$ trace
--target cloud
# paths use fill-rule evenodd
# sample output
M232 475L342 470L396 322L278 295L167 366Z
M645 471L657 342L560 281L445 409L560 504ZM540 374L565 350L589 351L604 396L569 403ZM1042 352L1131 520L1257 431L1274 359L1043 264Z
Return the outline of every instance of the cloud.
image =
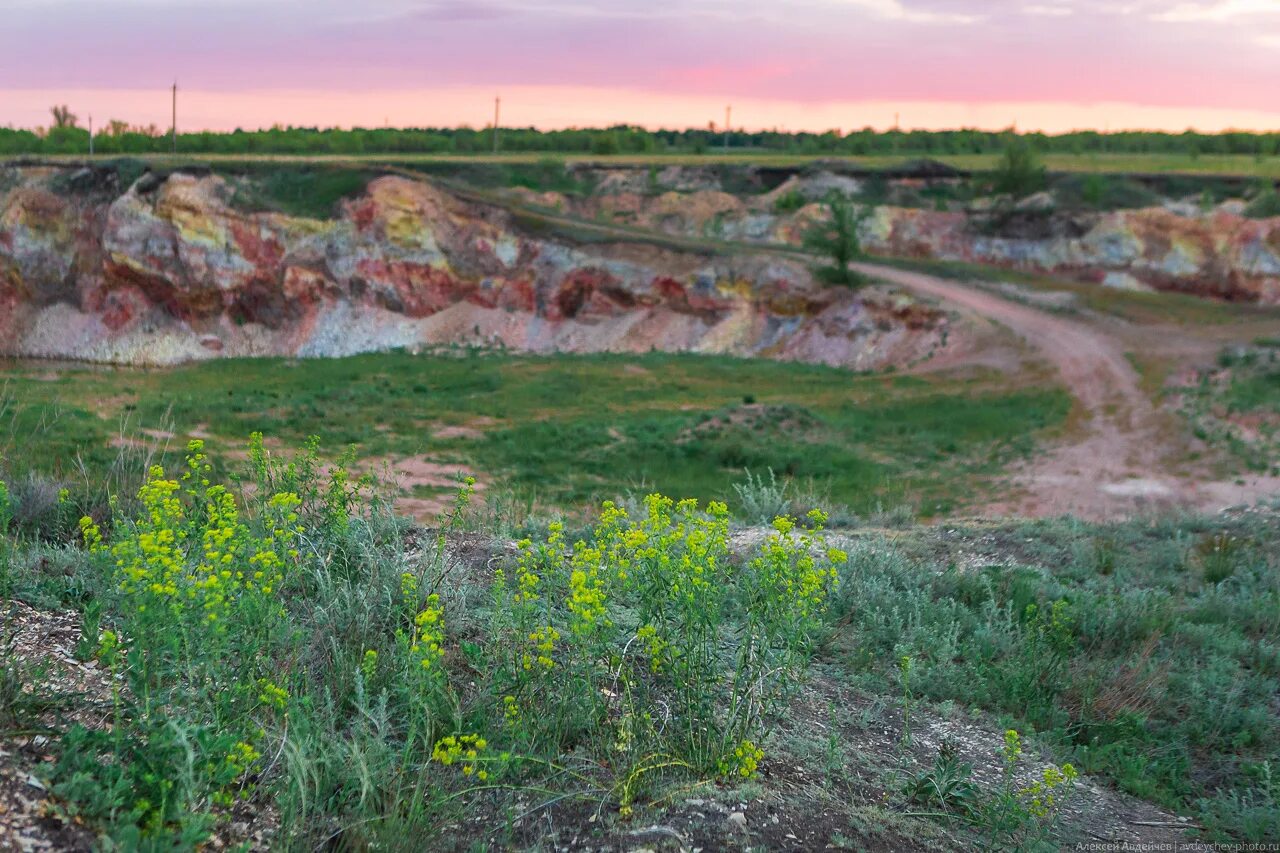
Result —
M1261 13L1280 7L1276 0L1031 0L694 0L656 6L649 0L271 0L0 0L7 12L0 35L0 92L43 90L83 111L106 115L107 106L77 103L53 93L90 86L155 91L162 107L174 76L188 91L231 92L260 89L347 93L476 87L489 92L520 86L581 86L652 91L662 96L732 98L735 108L748 97L814 104L867 100L951 102L961 105L1019 101L1089 103L1107 100L1161 106L1273 110L1280 68L1280 22ZM1227 16L1198 24L1156 22L1156 14L1190 14ZM10 97L0 98L0 125L15 118ZM858 124L856 113L841 123Z
M1067 17L1074 14L1075 10L1068 6L1060 5L1034 4L1026 6L1022 10L1025 15L1053 17Z
M1170 22L1193 22L1198 21L1227 22L1255 16L1280 16L1280 4L1274 0L1210 0L1210 2L1182 2L1169 11L1155 14L1151 17L1155 20Z
M900 0L837 0L832 5L840 7L850 7L864 10L879 18L910 23L933 24L969 24L981 19L981 15L964 12L943 12L910 7Z

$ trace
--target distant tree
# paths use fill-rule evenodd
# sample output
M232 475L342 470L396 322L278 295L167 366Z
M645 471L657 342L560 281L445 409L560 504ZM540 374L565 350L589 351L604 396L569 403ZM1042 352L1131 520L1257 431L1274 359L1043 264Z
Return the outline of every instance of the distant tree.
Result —
M51 108L51 112L54 122L53 127L58 128L74 128L78 126L78 117L72 113L67 105L56 105Z
M602 155L610 155L619 154L620 148L617 133L611 130L595 134L591 144L591 149L593 154Z
M830 260L830 265L815 268L816 275L828 283L851 287L859 287L866 283L865 277L850 268L850 263L864 257L858 234L858 228L869 212L856 213L848 199L841 195L833 193L825 202L829 216L827 221L815 224L804 235L803 241L806 248L826 255Z
M1274 157L1280 134L1229 132L1219 134L1136 132L1101 134L1091 130L1058 135L999 133L969 130L929 132L876 131L864 128L848 134L774 131L753 133L734 131L730 145L756 150L822 155L955 154L1001 154L1020 163L1029 157L1034 165L1034 152L1078 155L1092 152L1185 155L1194 149L1205 156ZM185 151L212 154L397 154L413 152L445 152L463 154L486 154L492 150L492 133L467 127L394 129L388 128L327 128L278 126L268 129L183 134ZM601 153L684 152L703 153L718 148L724 137L710 125L702 128L649 130L627 125L542 131L531 128L504 128L501 139L503 151L585 153L598 149ZM0 127L0 154L49 153L77 150L85 141L68 106L53 107L54 119L38 132ZM140 153L168 151L168 128L108 123L99 139L103 152ZM1024 176L1013 180L1013 189L1020 193L1034 191L1025 187L1025 170L1006 166L1001 170ZM1031 169L1030 187L1038 189L1039 181Z
M1015 197L1023 197L1043 189L1047 183L1046 171L1031 145L1023 139L1014 137L1010 139L1004 150L995 175L994 190L998 193L1006 193Z

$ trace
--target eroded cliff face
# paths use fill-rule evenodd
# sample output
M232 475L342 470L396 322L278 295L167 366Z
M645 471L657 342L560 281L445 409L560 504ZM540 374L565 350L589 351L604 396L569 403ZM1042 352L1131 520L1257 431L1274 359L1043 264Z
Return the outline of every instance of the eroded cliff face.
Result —
M223 356L332 356L390 348L459 344L497 346L532 352L685 350L805 360L867 369L924 358L943 341L945 314L900 295L864 294L820 287L800 263L759 256L724 256L675 252L640 243L584 244L527 234L502 208L466 203L428 182L392 176L375 179L360 197L346 201L335 218L324 221L237 209L233 187L217 175L174 174L162 180L146 174L131 187L67 192L65 169L9 168L0 181L0 354L156 365Z
M959 260L1062 274L1112 287L1177 291L1200 296L1268 304L1280 303L1280 219L1252 220L1226 212L1187 217L1162 208L1120 211L1080 218L1062 228L1063 233L1029 237L1004 236L975 229L971 217L961 213L879 208L863 227L871 251L894 255ZM1055 230L1052 220L1040 225L1045 230ZM796 240L794 229L787 236Z
M863 247L872 254L972 262L1063 275L1108 286L1136 289L1171 290L1207 297L1272 304L1280 303L1280 219L1249 219L1239 214L1240 203L1227 203L1205 212L1188 202L1103 213L1057 211L1046 194L1000 212L980 206L944 211L883 205L874 207L860 229ZM858 180L835 173L795 177L770 192L747 195L727 194L705 173L701 184L686 176L690 191L676 192L662 184L646 193L639 175L598 177L593 194L575 198L553 193L518 192L525 202L591 219L600 218L683 236L706 237L748 242L799 245L807 228L827 214L820 200L832 191L856 195L863 189ZM787 197L801 200L797 209L779 213L778 200Z

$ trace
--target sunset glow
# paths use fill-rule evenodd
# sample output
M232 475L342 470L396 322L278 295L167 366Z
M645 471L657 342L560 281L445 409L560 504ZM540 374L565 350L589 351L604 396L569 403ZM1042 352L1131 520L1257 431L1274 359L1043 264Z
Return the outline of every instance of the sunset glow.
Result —
M502 124L545 128L630 123L653 127L699 127L722 122L726 103L734 104L734 127L823 130L879 127L932 128L967 126L1056 131L1075 129L1276 129L1280 124L1280 4L1277 0L1053 0L810 0L798 3L704 0L661 6L631 0L478 2L278 0L11 0L0 42L0 125L33 126L47 123L49 104L66 102L80 115L168 127L170 83L180 85L180 123L186 130L252 128L281 124L332 126L483 126L491 121L494 94L503 97Z

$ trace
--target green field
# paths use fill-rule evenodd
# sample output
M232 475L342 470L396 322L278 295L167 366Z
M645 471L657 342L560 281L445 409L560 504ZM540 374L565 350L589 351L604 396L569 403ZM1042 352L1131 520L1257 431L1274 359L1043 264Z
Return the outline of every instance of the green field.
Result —
M604 498L653 489L704 499L725 496L746 471L775 474L857 513L906 504L926 514L949 512L978 495L1005 463L1032 450L1036 441L1062 424L1071 405L1064 392L1051 388L1009 388L999 376L933 377L862 375L807 364L685 355L543 357L470 353L420 356L392 353L331 360L222 360L160 371L15 362L0 366L10 464L32 461L48 474L68 478L81 460L91 472L108 468L117 454L121 430L181 452L187 430L209 436L213 454L240 449L254 430L295 447L314 434L333 452L354 444L366 470L388 460L422 456L472 471L488 487L551 506L571 509ZM140 430L175 432L172 441L155 441Z
M530 164L551 161L609 166L716 165L720 164L768 167L799 167L832 160L875 170L896 166L927 156L880 155L866 156L776 154L753 151L726 154L711 150L704 154L683 153L598 155L533 152L486 154L395 154L339 155L147 154L127 155L161 166L173 167L203 164L266 163L352 164L361 166L443 164ZM1055 172L1130 174L1178 174L1215 176L1280 177L1280 157L1258 157L1245 155L1125 154L1045 154L1042 159L1048 169ZM963 170L992 171L999 165L1000 153L964 155L926 155L931 158ZM55 162L85 162L82 155L45 155L39 159Z

